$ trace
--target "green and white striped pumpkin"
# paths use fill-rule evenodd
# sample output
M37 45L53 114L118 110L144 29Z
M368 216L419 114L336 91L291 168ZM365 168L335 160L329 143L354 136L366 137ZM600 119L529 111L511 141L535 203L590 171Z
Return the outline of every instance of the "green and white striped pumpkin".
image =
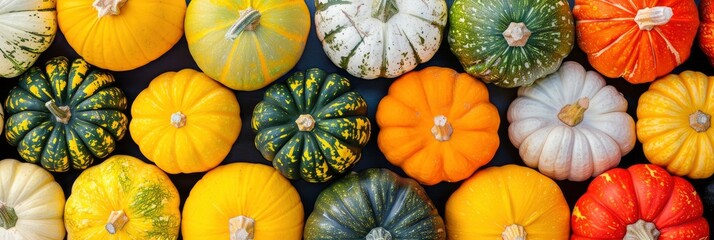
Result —
M4 55L0 59L0 77L9 78L18 76L27 70L51 44L55 36L57 27L55 4L55 0L0 0L0 22L3 24L0 27L0 52Z
M431 59L441 44L442 34L447 18L447 8L445 0L316 0L315 22L317 35L322 44L325 52L331 61L354 76L366 79L373 79L379 77L395 78L413 69L419 64Z

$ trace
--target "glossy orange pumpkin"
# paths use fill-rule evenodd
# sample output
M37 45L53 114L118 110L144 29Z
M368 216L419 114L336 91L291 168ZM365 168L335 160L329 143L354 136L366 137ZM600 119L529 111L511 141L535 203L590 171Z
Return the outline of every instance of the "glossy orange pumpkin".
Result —
M710 64L714 67L714 2L711 0L701 0L699 8L700 12L699 13L701 23L699 29L698 42L699 40L699 46L708 59Z

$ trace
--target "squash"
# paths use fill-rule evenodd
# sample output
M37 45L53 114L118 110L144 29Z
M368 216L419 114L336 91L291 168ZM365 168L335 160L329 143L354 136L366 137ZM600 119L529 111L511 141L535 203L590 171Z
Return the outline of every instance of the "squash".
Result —
M570 53L574 44L574 28L568 0L455 0L450 10L450 15L448 39L450 48L466 71L488 83L493 83L498 86L510 88L530 85L536 80L556 71L565 57Z
M368 169L358 173L352 172L329 186L320 193L315 203L315 208L308 218L305 226L304 239L308 240L321 239L408 239L418 237L422 239L445 239L446 235L442 218L422 187L412 179L402 178L396 174L386 169Z
M0 239L7 240L20 240L24 239L45 240L60 240L64 238L66 232L64 227L63 218L65 199L61 186L56 182L51 174L43 169L33 164L25 163L12 159L0 160L0 208Z
M179 207L179 196L176 188L165 173L153 165L147 164L136 158L124 155L116 155L109 158L102 163L83 171L75 181L65 207L65 224L67 228L69 240L76 239L177 239L179 227L181 221Z
M2 106L0 103L0 135L3 132L4 128L4 111Z
M357 163L361 157L361 151L368 141L371 133L371 124L367 116L367 104L358 92L350 90L350 83L348 79L336 74L328 74L322 70L314 68L294 74L283 83L273 85L265 93L263 101L259 102L254 109L251 124L252 129L256 132L255 145L265 159L272 161L274 167L289 179L303 179L309 182L325 182L345 172Z
M714 147L710 141L714 135L714 129L710 129L711 121L711 114L714 114L714 87L714 77L709 77L699 72L685 71L677 75L671 74L656 81L650 85L649 89L640 96L637 109L637 115L638 121L636 126L638 138L642 145L644 154L649 162L665 167L673 174L697 179L708 178L714 174Z
M402 168L406 174L425 185L433 185L442 181L455 182L470 177L476 169L488 163L493 157L499 145L498 131L500 120L497 108L489 101L489 94L484 84L465 73L458 73L452 69L440 67L428 67L421 70L407 73L392 83L387 94L379 103L376 114L376 119L380 129L378 137L378 146L389 162Z
M581 50L587 54L589 62L598 72L610 78L617 78L621 77L633 84L650 82L661 76L669 73L676 67L688 59L699 24L696 1L688 0L665 0L643 1L617 0L602 1L598 0L576 0L573 10L573 14L576 21L578 44Z
M181 0L57 0L57 17L60 29L71 47L80 55L90 63L98 67L114 71L123 71L132 70L145 65L155 60L172 48L180 39L183 35L183 23L186 10L186 1Z
M351 1L335 0L315 0L315 27L317 35L328 58L336 65L354 76L365 79L373 79L379 77L394 78L412 70L419 64L430 60L434 55L440 46L444 29L447 21L447 5L445 0L355 0Z
M218 167L210 171L199 180L190 192L183 209L183 215L182 234L185 239L203 239L207 240L218 239L235 239L239 240L260 239L283 239L287 240L300 239L302 235L304 216L303 206L297 191L280 173L271 167L260 164L239 162Z
M587 191L577 202L574 207L571 219L571 223L573 234L571 239L676 239L680 240L691 239L709 239L709 227L706 219L702 217L703 209L701 200L691 184L680 177L672 176L663 169L655 165L649 164L637 164L626 169L618 168L612 169L596 177L589 185Z
M699 3L699 10L700 24L699 29L698 40L699 46L703 53L706 55L710 65L714 66L714 13L714 6L711 0L701 0Z
M479 171L463 183L447 200L445 214L449 239L492 239L501 238L505 240L528 239L567 239L570 232L569 222L570 210L563 194L557 184L552 180L530 168L514 165L507 165L499 167L492 167Z
M114 86L115 79L111 74L94 68L81 58L70 62L66 57L55 57L46 62L44 71L37 67L31 68L19 78L18 85L10 91L5 103L6 110L10 116L7 120L5 135L10 145L17 147L20 156L28 162L37 163L52 172L64 172L70 169L84 169L91 165L95 158L105 158L114 150L118 141L122 139L126 132L128 121L127 117L123 112L127 106L127 100L122 90Z
M55 36L57 27L55 5L55 0L0 0L0 19L3 23L2 34L0 37L0 51L4 55L0 61L0 77L7 78L13 78L18 76L32 66L39 57L51 44Z
M584 181L618 165L622 157L633 149L636 141L634 119L626 112L628 103L621 93L611 86L596 72L587 71L577 62L565 62L557 72L538 81L532 86L519 88L517 97L511 104L507 113L509 123L508 134L513 145L519 149L519 153L525 164L534 168L538 168L541 173L558 180Z
M241 127L240 108L233 92L208 77L204 74L191 69L185 69L178 72L168 72L160 75L151 81L150 85L137 96L132 106L132 118L129 128L133 139L138 145L142 153L150 160L156 163L159 168L171 174L182 173L204 172L220 164L228 154L239 135Z
M704 204L705 211L705 216L714 216L714 179L712 179L705 185L703 185L703 188L700 194L701 197Z
M185 18L186 36L190 53L200 69L210 77L220 82L231 89L248 91L262 88L281 77L296 65L302 54L305 46L310 28L310 17L308 9L304 1L300 0L282 0L278 1L264 0L234 0L224 1L202 0L193 0L189 5Z

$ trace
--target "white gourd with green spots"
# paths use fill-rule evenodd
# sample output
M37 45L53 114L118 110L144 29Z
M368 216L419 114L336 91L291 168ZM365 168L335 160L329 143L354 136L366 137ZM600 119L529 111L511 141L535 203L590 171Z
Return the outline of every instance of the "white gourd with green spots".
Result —
M55 4L55 0L0 0L0 53L2 53L2 58L0 61L0 77L6 78L10 78L18 76L27 70L51 44L55 36L57 27Z

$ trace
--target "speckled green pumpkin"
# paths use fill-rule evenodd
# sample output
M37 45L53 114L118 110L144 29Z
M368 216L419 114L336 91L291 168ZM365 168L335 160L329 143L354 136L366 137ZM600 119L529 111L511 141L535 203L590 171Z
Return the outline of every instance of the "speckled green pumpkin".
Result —
M19 78L18 86L11 90L5 103L9 117L6 124L6 137L11 146L16 146L21 157L28 162L36 163L53 172L64 172L70 169L84 169L91 165L95 157L104 158L114 150L117 141L124 137L127 127L128 119L123 112L127 106L126 97L120 89L112 86L115 80L112 75L95 68L82 59L77 59L70 63L66 57L56 57L46 62L44 71L38 67L33 67Z
M327 239L446 239L445 226L443 220L421 186L414 180L401 177L387 169L369 169L359 173L352 173L333 183L320 193L317 200L313 211L307 220L304 232L304 239L308 240Z
M309 182L325 182L343 173L355 165L361 156L361 151L370 138L371 124L366 116L367 110L366 102L359 93L350 90L350 83L348 79L336 74L328 74L322 70L315 68L301 72L297 72L284 83L275 84L266 91L264 98L255 108L251 122L252 129L256 132L255 145L264 157L272 162L274 167L289 179L303 179Z

